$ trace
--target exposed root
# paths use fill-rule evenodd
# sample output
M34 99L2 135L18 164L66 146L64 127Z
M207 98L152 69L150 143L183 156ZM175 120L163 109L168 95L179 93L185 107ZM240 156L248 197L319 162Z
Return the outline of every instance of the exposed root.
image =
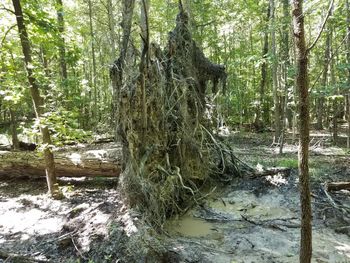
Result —
M247 172L253 174L253 169L239 160L233 153L229 146L222 142L211 133L211 122L206 113L207 97L207 87L210 82L213 93L217 93L219 83L225 91L226 76L225 67L210 62L192 39L188 26L188 15L180 6L180 11L177 17L175 29L169 33L168 46L163 50L154 43L150 45L150 54L142 57L140 70L130 64L125 64L122 81L116 79L112 81L118 91L118 109L117 114L118 134L123 146L124 170L121 176L120 186L124 189L131 206L138 207L149 222L161 228L165 219L174 214L184 212L192 203L196 203L203 195L202 189L207 189L218 179L226 181ZM113 73L117 66L111 68L111 76L119 76L118 72Z

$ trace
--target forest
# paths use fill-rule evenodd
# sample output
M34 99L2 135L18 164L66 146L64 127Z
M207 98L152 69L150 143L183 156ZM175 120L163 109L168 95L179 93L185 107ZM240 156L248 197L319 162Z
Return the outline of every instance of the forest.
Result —
M71 263L128 262L184 262L223 263L254 262L271 263L350 262L350 0L39 0L0 0L0 262L66 262Z

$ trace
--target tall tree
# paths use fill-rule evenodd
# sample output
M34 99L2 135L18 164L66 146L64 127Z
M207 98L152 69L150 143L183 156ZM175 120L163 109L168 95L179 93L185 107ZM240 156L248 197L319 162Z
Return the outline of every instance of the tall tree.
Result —
M298 158L299 174L300 192L301 214L301 229L300 252L300 263L310 263L312 255L312 217L309 170L309 144L310 140L309 135L310 126L309 105L309 91L308 68L308 56L310 52L316 45L325 27L328 18L331 14L333 6L334 0L331 0L327 15L322 24L321 28L312 44L306 48L304 24L303 0L293 0L293 8L292 12L293 22L293 30L296 55L296 79L295 81L299 97L299 147Z
M280 110L280 107L278 90L278 86L277 65L278 67L277 58L276 46L275 25L275 0L270 0L270 24L271 40L271 44L272 66L272 78L273 90L274 112L274 124L275 132L274 139L275 143L280 141L281 129Z
M26 66L27 76L28 80L36 118L40 121L43 113L44 101L40 94L39 87L38 83L33 71L33 66L32 53L28 35L24 21L22 8L21 5L20 0L12 0L13 5L16 17L17 25L21 44L24 57L24 61ZM56 178L55 169L54 157L52 152L50 148L51 144L51 139L48 127L46 124L40 123L40 131L41 131L44 148L44 155L46 167L46 176L49 194L53 197L56 198L60 197L59 191Z
M308 162L309 140L309 105L308 82L308 52L305 41L304 21L303 4L303 0L293 0L293 26L294 40L296 48L296 84L299 94L299 116L300 126L299 131L300 135L299 144L299 152L298 156L299 160L299 175L300 189L301 211L301 230L300 253L300 263L307 263L311 262L312 250L312 216L309 181L309 166Z
M59 36L59 47L60 67L60 72L62 80L65 86L68 84L66 82L68 77L67 71L67 68L65 55L66 53L65 48L64 27L64 11L63 4L62 0L56 0L56 6L57 16Z
M255 122L255 126L259 129L261 129L264 127L260 127L265 125L268 120L267 116L269 115L266 108L266 98L265 92L266 94L267 80L268 79L267 72L267 66L268 46L268 32L267 27L266 25L264 32L262 54L261 75L261 79L259 89L259 99L258 106L256 110ZM270 15L270 3L267 8L266 24L268 23ZM262 114L262 124L260 119L261 117L261 112Z
M346 0L346 4L347 16L346 20L347 26L347 36L346 40L347 54L347 71L348 77L347 75L348 92L347 97L346 95L347 101L347 119L348 123L347 140L347 147L350 148L350 7L349 0Z
M112 54L112 58L114 59L116 55L116 43L115 24L116 24L115 21L114 14L113 9L114 11L112 0L107 0L107 5L108 21L108 25L110 34L111 50Z
M92 4L92 0L88 0L89 16L89 23L91 47L92 63L92 74L93 94L93 106L92 115L94 118L93 122L94 121L98 120L96 118L98 114L97 101L97 66L96 62L95 45L95 36L93 24L93 11L92 13L93 8Z
M324 90L328 83L328 74L329 68L330 54L331 46L330 48L331 36L331 32L328 30L326 38L324 54L323 69L321 81L321 88ZM323 125L324 105L324 96L321 92L318 97L316 103L317 120L316 127L317 130L321 130L323 129Z
M283 0L282 5L283 3L283 14L282 35L281 52L282 68L281 73L282 71L282 78L284 97L284 101L282 111L281 113L282 117L281 137L280 144L279 152L281 155L283 151L286 120L288 102L289 98L288 91L289 87L288 78L288 73L290 64L289 53L289 36L290 14L290 7L289 0Z

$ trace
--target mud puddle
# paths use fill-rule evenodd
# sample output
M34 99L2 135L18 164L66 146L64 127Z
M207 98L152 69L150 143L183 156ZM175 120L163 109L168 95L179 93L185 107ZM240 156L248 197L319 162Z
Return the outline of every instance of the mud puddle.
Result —
M202 206L190 211L186 215L168 223L166 229L172 237L168 239L172 250L185 262L207 262L226 263L240 262L244 263L255 262L269 263L274 262L298 262L300 230L299 201L298 187L291 179L287 185L278 187L273 185L261 192L255 191L248 186L244 188L234 185L215 198L210 199ZM332 262L337 263L350 262L350 236L336 233L331 227L327 226L327 222L314 213L313 232L313 262ZM314 200L314 211L319 210L315 205L318 200Z

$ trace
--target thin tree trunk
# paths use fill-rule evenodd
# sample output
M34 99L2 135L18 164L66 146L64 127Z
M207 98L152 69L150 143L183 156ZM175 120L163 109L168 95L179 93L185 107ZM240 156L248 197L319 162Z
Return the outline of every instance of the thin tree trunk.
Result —
M312 255L312 216L310 192L309 179L309 165L308 161L309 157L309 105L308 82L308 51L306 47L305 40L303 4L303 0L293 0L293 30L296 49L296 84L299 95L299 114L300 126L299 130L300 134L298 160L299 158L299 175L300 189L301 211L301 230L300 253L300 263L310 263Z
M28 80L30 85L30 91L34 107L35 115L38 120L41 118L44 104L43 99L40 95L39 88L37 81L33 73L32 66L32 62L31 49L30 44L23 17L23 14L20 2L20 0L12 0L15 12L19 34L26 67ZM41 125L40 128L42 136L44 148L44 155L46 170L46 174L48 189L50 195L55 198L60 196L55 173L55 166L54 161L53 154L49 147L50 147L51 143L51 139L48 127L45 125Z
M142 98L142 117L143 129L147 129L147 112L146 97L145 84L146 86L145 79L145 74L148 70L149 52L149 26L148 21L149 1L147 0L142 0L140 1L141 11L141 18L140 25L141 29L142 47L142 53L140 65L141 90Z
M92 62L92 77L91 75L93 86L93 107L92 114L93 122L97 120L98 111L97 102L97 68L96 64L95 45L95 41L93 24L92 17L92 1L90 0L88 1L89 13L89 20L91 48Z
M284 89L283 87L284 93L284 100L283 107L281 115L282 115L282 120L281 139L279 153L282 154L283 152L284 141L286 124L285 117L286 119L288 100L288 90L289 86L288 79L288 71L290 62L289 61L289 30L290 18L290 14L289 10L290 10L289 0L283 0L283 20L284 18L283 24L282 31L283 29L282 36L282 49L281 53L282 59L282 73L283 81Z
M347 104L347 120L348 124L347 135L347 147L350 148L350 67L348 67L348 80L347 78L348 85ZM347 39L346 43L347 49L347 62L349 66L350 64L350 7L349 0L346 0L347 18Z
M257 108L256 107L255 127L259 129L265 128L260 126L265 126L268 119L267 117L268 113L266 108L265 93L267 82L267 65L266 61L268 53L268 32L267 27L264 31L264 36L262 54L263 61L261 65L261 77L259 93L259 104ZM270 13L270 6L268 6L267 11L267 22L269 21ZM261 120L261 112L262 114L262 123Z
M277 68L277 58L276 47L275 26L275 4L274 0L270 0L270 20L271 42L271 51L273 59L272 60L272 75L273 89L274 111L274 116L275 130L274 141L279 143L281 132L280 108L280 106L278 92Z
M327 34L325 46L324 58L323 71L321 85L322 90L323 88L324 90L328 83L329 60L330 58L330 42L331 36L329 32ZM316 129L318 130L322 130L323 128L324 105L324 96L320 93L317 99L316 106L317 118Z
M62 82L66 85L67 78L68 78L66 61L65 56L66 51L65 50L64 28L64 18L63 14L64 14L63 4L62 0L56 0L57 19L58 23L58 29L60 34L59 41L59 47L60 67L60 71ZM67 88L66 91L68 92Z
M111 57L114 62L116 55L117 57L116 50L116 40L117 38L115 32L115 22L113 10L113 4L112 0L107 0L108 23L109 27L110 34L111 48L111 53L112 51ZM115 104L112 98L111 106L112 113L111 116L112 120L111 122L113 129L116 125L116 102ZM114 90L112 90L112 97L113 99L115 97ZM108 77L108 81L109 83L109 79Z
M107 5L108 19L108 23L110 34L111 48L112 56L110 56L114 59L116 55L116 41L115 26L115 22L113 10L113 4L112 0L107 0Z
M330 38L329 42L330 50L330 57L331 61L330 66L330 84L333 89L334 87L334 93L335 95L339 95L340 93L338 88L336 88L336 84L335 65L334 67L335 59L334 54L332 46L332 41L333 43L332 36L333 29L330 25L328 34ZM333 103L333 120L332 118L333 126L332 124L333 130L333 140L335 145L337 145L338 141L338 119L342 109L340 109L341 103L338 98L339 97L335 97Z
M11 127L12 143L12 147L14 150L18 150L19 148L19 142L17 130L17 123L15 111L11 108L10 109Z

